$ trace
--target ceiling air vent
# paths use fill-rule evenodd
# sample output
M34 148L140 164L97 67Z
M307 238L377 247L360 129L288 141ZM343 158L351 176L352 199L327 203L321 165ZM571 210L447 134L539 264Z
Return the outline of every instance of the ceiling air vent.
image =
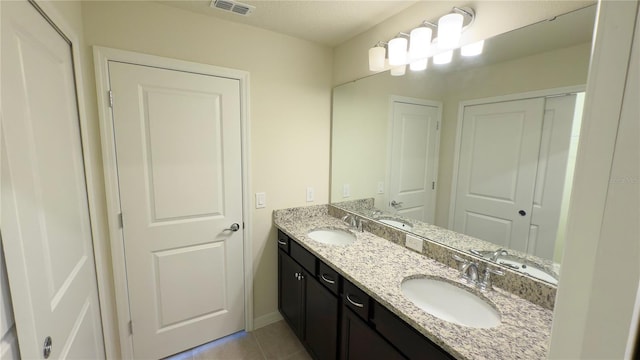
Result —
M247 16L256 8L250 5L241 3L236 1L228 0L213 0L210 5L211 7L235 13L240 15Z

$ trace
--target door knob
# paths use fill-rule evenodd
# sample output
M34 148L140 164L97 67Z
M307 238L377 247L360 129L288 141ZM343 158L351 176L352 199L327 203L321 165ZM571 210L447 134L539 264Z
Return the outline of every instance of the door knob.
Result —
M239 230L240 229L240 225L238 223L234 223L230 226L231 227L223 230L226 231L230 231L235 232Z
M395 208L399 207L404 203L402 202L398 202L394 200L392 200L390 204L391 206Z
M519 211L518 213L522 216L526 216L526 214L527 214L525 210L519 210Z
M44 359L46 359L50 357L52 346L52 340L50 336L47 336L45 339L43 349L43 355Z

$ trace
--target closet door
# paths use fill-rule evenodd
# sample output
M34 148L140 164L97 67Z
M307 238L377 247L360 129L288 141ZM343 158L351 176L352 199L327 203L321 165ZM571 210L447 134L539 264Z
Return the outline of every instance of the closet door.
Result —
M530 227L542 128L545 102L544 98L523 100L468 106L464 110L454 217L454 230L475 237L493 242L503 247L526 252Z

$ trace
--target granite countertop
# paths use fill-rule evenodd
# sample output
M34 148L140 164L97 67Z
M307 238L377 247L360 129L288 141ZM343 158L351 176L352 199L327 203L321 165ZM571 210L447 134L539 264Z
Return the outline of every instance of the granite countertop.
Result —
M323 261L432 341L459 359L545 359L550 341L552 311L541 307L500 289L485 293L469 286L460 278L457 270L367 232L356 232L356 242L345 246L328 245L315 241L305 235L311 230L318 228L330 228L347 229L346 225L340 220L328 215L325 206L280 210L274 212L274 224ZM482 297L501 313L501 324L494 328L483 329L466 327L448 322L435 317L417 307L401 293L400 285L404 278L417 276L438 277L447 279Z

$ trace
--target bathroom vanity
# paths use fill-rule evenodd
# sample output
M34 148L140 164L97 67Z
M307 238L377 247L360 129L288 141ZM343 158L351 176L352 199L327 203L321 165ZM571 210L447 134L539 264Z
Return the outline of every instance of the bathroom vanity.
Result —
M361 289L341 276L338 272L317 258L293 239L279 229L278 234L278 308L295 333L316 359L402 359L406 357L413 359L453 359L450 355L411 327L369 296Z
M274 211L274 222L278 230L278 304L280 312L311 354L318 359L453 359L542 359L546 357L550 336L552 311L501 289L483 292L461 280L456 269L368 232L365 225L363 233L351 228L339 219L329 215L328 205ZM499 314L499 325L490 327L471 327L444 320L424 310L409 299L401 289L403 282L417 278L435 279L452 284L481 299ZM354 241L345 245L328 244L311 238L308 233L319 229L347 230L354 235Z

